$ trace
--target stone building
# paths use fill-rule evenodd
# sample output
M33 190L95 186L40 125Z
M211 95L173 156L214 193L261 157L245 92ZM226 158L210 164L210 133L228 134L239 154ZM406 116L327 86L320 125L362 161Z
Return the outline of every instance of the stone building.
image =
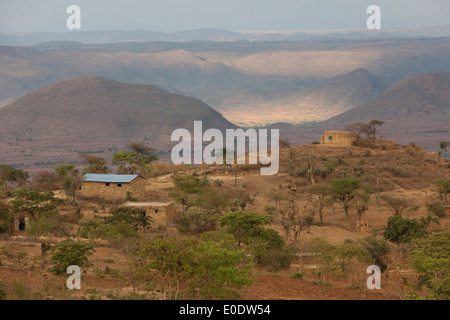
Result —
M329 130L325 130L325 132L323 136L322 134L321 140L321 144L330 145L346 145L350 146L351 145L357 140L357 135L353 132L347 131Z
M145 216L151 217L152 221L151 226L161 226L173 224L176 222L176 214L174 202L169 202L165 203L161 202L128 202L123 205L124 207L137 208L145 211Z
M120 198L124 199L127 197L127 193L130 192L133 197L139 197L144 195L145 189L145 178L137 175L127 175L105 174L85 174L82 180L80 193L86 196L98 196L111 199L114 198Z

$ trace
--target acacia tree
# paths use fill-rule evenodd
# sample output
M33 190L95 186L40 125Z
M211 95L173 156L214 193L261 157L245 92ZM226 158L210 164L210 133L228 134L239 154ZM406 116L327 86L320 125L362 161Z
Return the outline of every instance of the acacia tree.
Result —
M72 242L68 241L61 243L52 246L49 250L53 252L51 259L54 265L50 271L56 274L64 274L69 266L74 265L84 269L84 273L93 264L89 262L88 256L92 255L96 251L92 244Z
M446 204L447 202L447 198L450 193L450 179L440 178L436 183L437 190L439 194L441 197L443 203Z
M252 237L256 237L263 233L264 227L270 223L270 217L265 215L260 214L255 212L247 211L237 211L228 213L221 217L220 222L222 227L226 227L228 232L233 234L235 238L238 242L238 246L241 246L241 242L247 244Z
M169 195L177 202L181 204L183 209L182 214L184 216L187 210L197 202L198 204L200 200L199 196L202 191L202 182L198 177L191 175L185 176L174 176L173 181L175 188L175 192L171 192Z
M6 165L0 164L0 179L1 183L0 185L4 185L7 189L8 187L8 182L14 182L18 184L19 186L23 186L27 181L29 179L29 175L28 172L18 169L10 165Z
M81 186L81 178L78 171L73 164L62 164L54 169L57 177L63 180L63 188L65 192L68 199L70 198L73 205L77 205L77 193Z
M360 180L355 178L349 177L350 178L334 179L330 181L333 187L333 196L335 199L340 201L343 205L344 210L346 219L348 219L349 216L350 202L355 199L358 190L362 188Z
M443 151L447 152L447 148L450 146L450 142L448 141L440 141L440 149L438 153L439 158L440 157Z
M326 206L332 202L332 196L333 190L331 185L324 183L320 183L322 184L318 184L310 186L306 191L312 195L317 199L317 210L319 215L320 225L323 225L323 211Z
M106 160L102 157L85 154L80 154L79 157L82 158L82 162L88 166L88 167L83 170L83 175L88 173L99 174L105 174L109 172L109 168L108 168Z
M40 216L45 215L56 213L57 214L59 212L57 206L63 203L62 199L55 198L54 193L52 192L47 192L43 193L30 189L25 188L17 190L13 195L13 199L14 198L11 202L11 208L14 213L17 214L23 213L29 215L33 220L37 220Z
M404 210L411 206L412 204L412 199L400 198L387 194L384 195L380 196L380 198L384 201L394 210L394 214L397 216L401 216Z
M368 124L370 128L370 132L372 133L374 141L375 143L377 129L381 127L381 126L385 124L385 122L379 120L373 119L375 120L371 120Z
M279 147L282 148L287 148L289 151L289 160L292 161L293 161L293 149L292 144L288 141L284 139L280 139L279 142Z
M155 151L155 149L146 145L142 143L136 142L132 142L126 147L132 151L127 151L117 152L113 155L113 159L112 163L119 166L119 173L122 174L145 174L150 168L151 163L159 159Z
M367 124L361 122L357 122L357 123L350 124L345 127L345 130L351 131L355 133L356 134L359 139L363 133L364 134L367 136L369 136L371 132L371 127Z

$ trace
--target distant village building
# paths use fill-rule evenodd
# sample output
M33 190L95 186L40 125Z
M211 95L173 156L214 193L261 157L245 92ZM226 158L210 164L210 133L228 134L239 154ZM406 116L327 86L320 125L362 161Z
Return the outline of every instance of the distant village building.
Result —
M163 226L172 224L176 222L176 213L175 209L174 202L128 202L122 206L132 208L137 208L145 211L145 217L151 217L152 221L150 226Z
M328 145L347 145L349 146L353 144L357 139L357 135L353 132L347 131L329 130L325 130L325 132L323 136L322 134L321 140L321 144Z
M448 217L449 216L450 218L450 206L445 206L446 212Z
M14 219L12 227L14 233L15 232L22 231L29 227L30 222L30 218L24 214L23 214L16 216Z
M97 196L107 198L120 198L124 199L127 197L127 193L130 192L132 196L137 197L144 195L145 187L145 178L137 175L128 175L106 174L85 174L82 180L80 193L87 196Z

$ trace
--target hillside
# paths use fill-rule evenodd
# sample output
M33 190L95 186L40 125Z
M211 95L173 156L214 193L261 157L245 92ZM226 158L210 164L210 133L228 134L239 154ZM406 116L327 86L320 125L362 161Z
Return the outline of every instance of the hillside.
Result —
M169 135L177 128L190 128L195 120L202 120L205 127L224 129L235 127L217 112L198 100L166 92L153 86L115 82L94 76L81 76L58 82L42 89L30 93L3 107L0 111L0 124L5 131L14 131L18 128L34 130L42 134L60 134L84 137L107 138L132 138L142 136L152 136L158 138Z
M336 113L312 115L310 105L322 105L340 96L336 109L343 112L348 101L353 106L363 102L358 95L358 81L354 92L344 88L340 89L339 84L330 86L330 91L320 88L323 81L348 74L355 70L366 69L387 87L408 76L429 72L441 71L450 72L448 53L450 38L436 39L418 39L360 40L345 41L334 39L274 42L257 42L249 41L217 42L207 41L179 43L175 42L138 42L103 44L85 44L77 42L51 41L30 48L0 46L0 106L7 99L14 98L64 79L87 74L93 74L115 81L155 85L167 91L193 97L202 101L223 114L230 122L246 124L262 124L280 122L298 123L303 121L320 120L336 115ZM296 107L305 108L295 115L291 112ZM339 93L350 94L346 101Z
M255 281L250 287L241 291L242 299L257 300L388 300L407 299L411 293L425 298L430 289L420 285L419 275L408 258L411 247L408 243L386 243L390 251L383 253L382 242L388 219L394 216L394 209L383 198L383 194L406 200L408 205L401 214L403 218L420 220L428 215L427 205L440 199L435 184L438 178L450 178L450 163L416 146L394 146L390 150L370 149L353 146L340 147L317 145L305 145L282 149L280 153L280 172L275 176L260 176L258 167L244 166L239 168L236 186L232 167L225 165L212 165L175 167L176 172L220 183L203 186L204 190L215 191L212 197L224 200L218 195L252 195L254 201L247 203L246 210L261 213L272 207L270 228L276 231L286 242L295 246L299 255L284 266L276 265L283 256L274 255L268 262L255 264L251 269L251 276ZM135 254L134 246L141 247L151 239L162 239L172 236L182 237L202 234L200 238L227 244L232 247L225 229L217 225L214 232L185 233L180 222L138 231L140 237L132 241L127 238L121 240L105 234L87 239L79 238L78 228L66 228L81 225L80 217L101 221L126 200L115 201L79 196L79 216L74 216L75 208L65 203L60 206L64 228L43 237L29 236L25 230L0 239L0 273L2 277L1 285L8 299L103 299L107 300L136 299L164 299L160 289L160 274L153 270L150 277L151 284L140 290L147 278L139 278L138 282L133 281ZM51 265L49 258L47 268L41 268L41 243L44 239L53 245L72 237L78 241L91 242L97 251L88 259L94 265L82 275L83 283L81 290L62 290L60 277L48 271ZM308 191L311 185L304 169L308 158L312 159L315 170L314 179L317 184L330 184L333 179L354 176L373 189L361 220L367 223L367 229L357 228L358 214L356 201L351 202L349 217L345 218L342 202L327 202L323 210L323 223L319 223L317 195L310 197ZM318 238L330 245L356 245L369 237L376 240L387 269L382 275L382 289L374 291L366 288L367 267L375 262L345 257L347 269L337 265L330 271L319 255L312 255L307 243ZM145 181L146 194L139 201L171 201L170 193L176 191L172 174L163 174ZM312 214L314 223L301 231L295 240L293 231L286 235L284 222L284 212L292 209L294 202L298 208L297 217ZM449 228L450 217L442 217L438 223L428 225L427 233ZM56 194L66 200L66 192L57 189ZM21 291L15 289L19 280L24 280ZM228 210L234 197L229 197L227 205L223 210ZM211 206L213 202L201 202L198 206ZM182 205L176 202L176 210L181 213ZM242 246L239 250L251 250L251 246Z
M441 122L446 122L450 123L450 73L427 73L410 77L399 82L388 89L380 95L368 101L364 104L357 108L339 115L323 123L328 126L330 125L342 127L349 123L370 121L372 119L378 119L384 121L388 124L426 123Z
M80 145L86 145L92 152L114 147L120 148L130 140L145 140L156 146L170 144L170 136L175 129L180 128L192 129L194 121L202 120L204 129L215 128L222 130L236 127L218 113L202 102L192 98L170 93L149 85L122 83L94 76L81 76L57 82L40 90L31 92L0 109L0 143L4 143L1 162L3 162L20 150L29 150L33 156L28 160L39 161L42 153L47 153L49 149L58 149L57 160L70 150L79 150ZM43 143L46 147L40 150Z
M377 96L370 99L358 107L350 110L324 121L306 124L299 126L280 125L280 133L283 139L287 139L294 144L305 144L318 141L325 130L343 130L347 125L358 122L368 122L373 119L377 119L386 122L378 131L379 136L392 140L399 144L414 143L423 147L428 151L439 151L439 141L450 141L450 73L439 72L441 73L426 73L409 77L393 85Z

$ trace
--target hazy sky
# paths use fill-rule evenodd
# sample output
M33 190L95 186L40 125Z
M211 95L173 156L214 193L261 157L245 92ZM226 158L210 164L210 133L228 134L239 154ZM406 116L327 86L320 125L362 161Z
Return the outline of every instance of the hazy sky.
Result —
M81 9L81 30L133 30L137 29L170 32L203 28L222 28L235 31L246 30L275 30L366 28L367 15L366 10L368 6L374 4L380 6L382 27L394 27L425 26L450 24L450 0L281 0L0 0L0 32L64 31L68 31L65 24L68 17L66 10L69 5L78 5Z

